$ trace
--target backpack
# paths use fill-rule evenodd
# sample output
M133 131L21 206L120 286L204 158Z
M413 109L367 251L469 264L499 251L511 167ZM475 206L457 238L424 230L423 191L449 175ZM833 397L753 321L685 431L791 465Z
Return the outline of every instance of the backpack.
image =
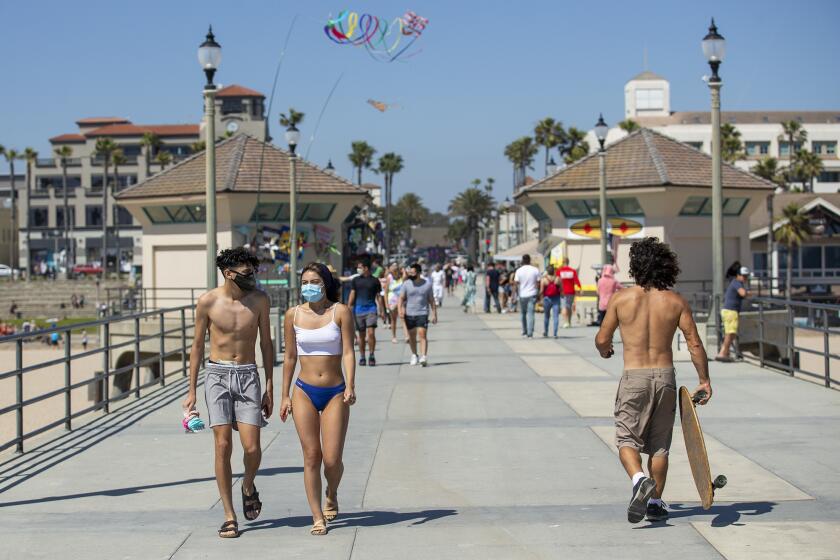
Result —
M553 281L549 282L545 288L544 293L545 297L552 297L560 295L560 291L559 287L556 283L556 279Z

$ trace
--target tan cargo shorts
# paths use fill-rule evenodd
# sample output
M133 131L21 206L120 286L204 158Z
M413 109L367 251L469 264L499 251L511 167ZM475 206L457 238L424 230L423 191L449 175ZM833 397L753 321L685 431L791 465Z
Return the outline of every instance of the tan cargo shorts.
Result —
M676 385L674 368L626 369L620 381L617 392L614 411L616 431L616 447L632 447L640 452L655 456L668 455L671 442L676 410Z

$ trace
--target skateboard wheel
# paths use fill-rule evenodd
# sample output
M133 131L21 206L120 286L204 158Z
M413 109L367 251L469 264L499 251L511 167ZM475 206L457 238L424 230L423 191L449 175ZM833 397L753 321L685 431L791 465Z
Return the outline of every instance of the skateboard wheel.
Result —
M726 485L728 481L725 475L719 475L714 479L713 484L713 488L718 489L722 488Z

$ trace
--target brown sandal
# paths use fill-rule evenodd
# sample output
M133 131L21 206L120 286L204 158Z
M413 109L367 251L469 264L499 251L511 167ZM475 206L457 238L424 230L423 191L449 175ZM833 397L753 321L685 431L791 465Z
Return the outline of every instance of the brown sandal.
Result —
M324 519L321 519L314 522L312 529L310 530L310 534L316 536L320 536L327 535L328 531L326 523Z
M329 499L325 494L325 506L322 511L326 521L331 522L338 516L339 510L337 499L337 494L333 506L328 505Z
M229 520L224 522L218 532L220 538L237 538L241 535L238 529L238 522L235 520Z

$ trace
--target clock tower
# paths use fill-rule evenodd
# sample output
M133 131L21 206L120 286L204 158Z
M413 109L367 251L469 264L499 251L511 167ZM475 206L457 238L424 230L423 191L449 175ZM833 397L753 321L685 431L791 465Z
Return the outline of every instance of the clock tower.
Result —
M253 137L261 141L265 141L267 133L267 124L265 114L265 96L259 92L239 85L230 85L217 90L215 99L216 111L216 129L217 139L236 134L243 133ZM202 123L201 136L204 140L204 127Z

